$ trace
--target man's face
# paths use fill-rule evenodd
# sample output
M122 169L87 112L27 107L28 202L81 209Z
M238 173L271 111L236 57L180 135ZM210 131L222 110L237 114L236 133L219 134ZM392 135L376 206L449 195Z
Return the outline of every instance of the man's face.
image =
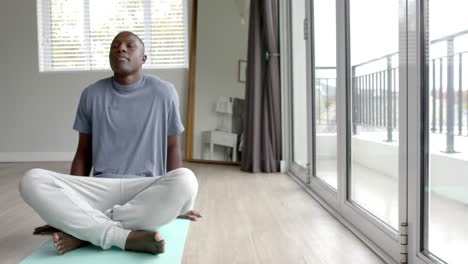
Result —
M137 37L132 34L128 32L122 32L116 36L112 42L109 54L110 65L112 69L115 74L124 75L131 75L139 71L146 60L146 56L144 53L144 47Z

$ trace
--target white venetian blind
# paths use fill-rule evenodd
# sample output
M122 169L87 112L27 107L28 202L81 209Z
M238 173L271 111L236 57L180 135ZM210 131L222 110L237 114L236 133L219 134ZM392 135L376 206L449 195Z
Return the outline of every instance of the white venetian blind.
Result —
M110 68L108 58L111 41L116 34L121 31L132 31L144 41L148 58L144 68L166 68L187 67L187 7L186 0L37 0L39 53L39 65L40 71L100 70Z

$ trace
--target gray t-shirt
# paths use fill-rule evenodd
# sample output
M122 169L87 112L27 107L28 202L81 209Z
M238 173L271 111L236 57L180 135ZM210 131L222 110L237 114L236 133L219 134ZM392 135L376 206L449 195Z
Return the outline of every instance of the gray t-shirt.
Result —
M167 151L167 136L180 134L184 129L180 119L178 95L173 85L154 76L144 75L140 81L130 85L120 85L111 77L100 80L88 87L82 92L73 129L92 136L92 154L94 170L94 175L98 177L125 178L164 175L166 171Z

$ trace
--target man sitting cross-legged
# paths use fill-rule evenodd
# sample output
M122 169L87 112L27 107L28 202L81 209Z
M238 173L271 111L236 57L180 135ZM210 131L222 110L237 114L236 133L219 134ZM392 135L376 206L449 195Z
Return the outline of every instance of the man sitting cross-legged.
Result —
M172 85L154 76L142 75L142 66L147 58L144 52L144 44L138 36L131 32L121 32L113 39L109 54L110 65L114 73L112 77L100 80L88 87L82 92L73 128L79 132L79 142L69 175L41 169L34 169L26 172L20 183L19 190L25 202L31 206L48 225L36 228L33 234L52 234L55 246L61 255L90 242L105 249L116 246L122 249L157 254L165 251L164 240L157 231L148 230L165 224L177 217L196 220L202 215L192 210L198 187L197 179L191 170L181 167L180 148L178 135L183 132L178 106L178 95ZM94 177L87 177L93 168Z

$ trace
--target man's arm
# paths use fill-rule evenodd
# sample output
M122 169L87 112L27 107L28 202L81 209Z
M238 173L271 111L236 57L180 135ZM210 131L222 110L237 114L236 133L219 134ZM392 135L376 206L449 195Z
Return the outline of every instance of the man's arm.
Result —
M92 136L84 133L79 132L79 141L76 153L72 163L71 170L70 174L78 176L89 176L92 166Z
M175 169L179 168L182 166L180 149L179 135L174 135L172 136L168 136L167 157L167 162L166 166L168 172Z
M167 159L167 170L168 172L175 169L182 167L180 148L179 135L174 135L176 136L168 136ZM192 211L190 211L178 216L177 218L186 219L193 221L197 221L198 219L202 217L202 215L196 211L190 210Z

